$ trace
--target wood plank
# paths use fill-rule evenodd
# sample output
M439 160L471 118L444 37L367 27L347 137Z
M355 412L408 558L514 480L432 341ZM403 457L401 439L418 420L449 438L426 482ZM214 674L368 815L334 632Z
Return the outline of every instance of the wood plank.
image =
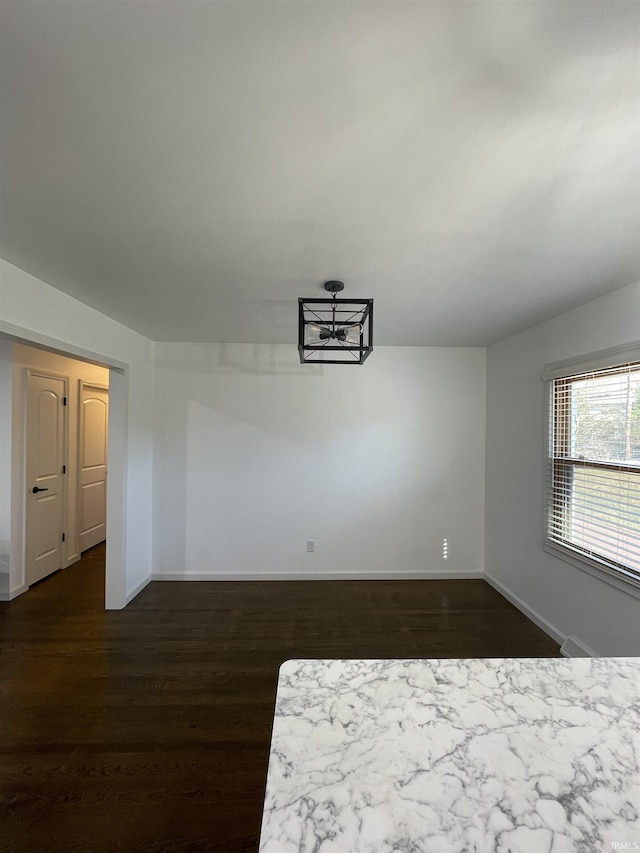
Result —
M0 819L2 826L0 847L16 853L120 851L249 853L257 848L278 668L288 658L559 656L559 647L484 581L356 581L151 583L124 612L104 612L104 545L98 545L69 569L52 576L15 601L0 604Z

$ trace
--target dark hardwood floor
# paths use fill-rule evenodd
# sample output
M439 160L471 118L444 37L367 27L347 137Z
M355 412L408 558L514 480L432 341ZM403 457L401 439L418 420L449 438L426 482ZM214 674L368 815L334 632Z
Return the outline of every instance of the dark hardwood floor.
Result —
M278 667L288 658L428 658L518 656L557 657L559 647L483 581L404 581L152 583L122 612L104 612L104 546L96 546L74 566L47 579L13 602L0 604L0 850L15 853L119 851L223 851L227 853L257 850Z

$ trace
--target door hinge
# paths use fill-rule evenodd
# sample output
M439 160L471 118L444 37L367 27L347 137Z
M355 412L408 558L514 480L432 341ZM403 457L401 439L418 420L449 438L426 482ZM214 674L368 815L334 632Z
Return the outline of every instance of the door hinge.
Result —
M65 474L66 474L66 465L63 465L62 468L62 473Z
M63 398L63 406L67 406L67 398L65 395Z
M66 534L64 533L62 533L62 542L66 541L65 540Z

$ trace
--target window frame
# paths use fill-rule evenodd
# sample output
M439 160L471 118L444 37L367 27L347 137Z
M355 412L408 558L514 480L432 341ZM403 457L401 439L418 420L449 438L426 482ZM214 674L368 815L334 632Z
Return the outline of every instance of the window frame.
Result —
M591 553L568 541L564 543L549 536L549 524L554 502L563 499L558 495L565 490L557 487L559 475L564 481L563 485L576 467L584 467L638 473L638 467L622 463L590 462L569 457L570 435L570 415L565 406L561 406L561 417L557 417L557 401L572 379L582 374L597 371L623 369L627 365L640 361L640 340L617 347L546 365L542 377L547 384L545 415L546 445L545 450L545 471L543 513L543 550L562 560L635 597L640 599L640 578L628 570L625 566L604 558L600 559ZM555 454L558 447L563 451L562 455ZM554 465L559 459L560 466Z

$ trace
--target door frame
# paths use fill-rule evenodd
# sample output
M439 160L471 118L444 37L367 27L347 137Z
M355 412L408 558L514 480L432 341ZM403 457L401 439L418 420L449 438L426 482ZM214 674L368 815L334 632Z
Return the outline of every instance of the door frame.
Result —
M29 587L26 578L26 561L28 544L27 539L27 525L29 498L29 484L27 480L27 451L29 391L29 381L32 376L37 376L63 381L65 398L69 398L70 376L47 370L27 367L22 371L21 381L22 389L23 413L22 417L24 454L24 485L23 489L24 499L25 539L24 543L25 555L25 587ZM63 463L69 470L69 428L68 405L65 405L63 415ZM68 529L68 498L67 477L63 476L62 482L63 532ZM61 570L70 566L69 557L69 536L63 541Z
M105 584L105 609L123 609L136 592L126 595L126 576L127 488L128 404L130 373L129 364L102 353L89 350L67 341L57 339L28 328L0 319L0 335L3 339L22 343L72 358L90 362L108 368L110 405L108 422L110 487L107 497L107 526ZM26 472L25 468L24 437L12 428L11 445L11 483L0 484L3 493L0 497L10 503L9 582L9 590L1 599L11 600L27 590L25 582L25 531L24 494ZM15 415L17 389L14 388L11 405Z

